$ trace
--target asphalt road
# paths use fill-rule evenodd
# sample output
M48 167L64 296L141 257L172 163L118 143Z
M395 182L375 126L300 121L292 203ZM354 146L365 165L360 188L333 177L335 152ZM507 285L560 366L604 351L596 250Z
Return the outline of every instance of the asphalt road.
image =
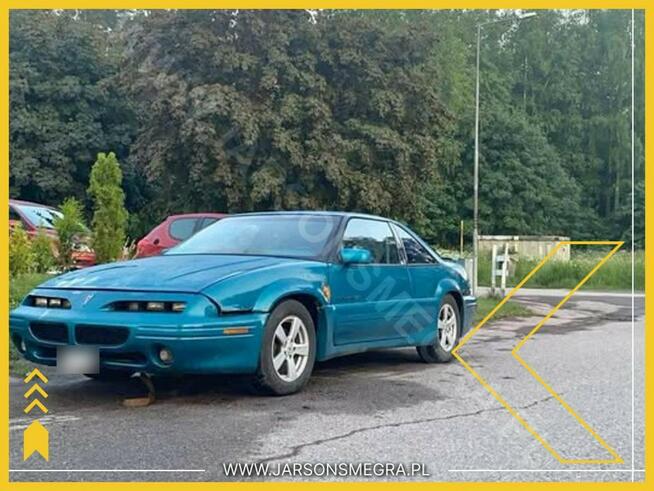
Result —
M420 463L428 474L412 478L436 481L485 480L603 481L644 479L644 462L644 298L635 299L635 352L632 358L631 296L577 295L521 350L521 355L625 462L621 464L567 464L561 463L488 393L458 361L445 365L424 365L412 349L377 351L319 363L305 392L281 399L253 396L242 379L228 377L157 380L157 402L145 408L125 408L122 399L144 393L139 380L121 384L92 382L77 376L60 376L50 370L47 426L50 433L50 462L44 462L37 454L22 462L22 429L32 420L23 414L25 387L21 379L12 378L10 386L10 463L12 480L220 481L236 479L224 476L223 463L268 463L271 470L284 463ZM462 356L516 410L562 459L612 460L611 454L585 429L511 356L511 349L540 319L536 317L501 320L486 326L462 349ZM532 292L519 298L538 313L545 314L561 297ZM323 476L319 480L361 479ZM635 376L632 399L632 360ZM406 478L370 477L374 480Z

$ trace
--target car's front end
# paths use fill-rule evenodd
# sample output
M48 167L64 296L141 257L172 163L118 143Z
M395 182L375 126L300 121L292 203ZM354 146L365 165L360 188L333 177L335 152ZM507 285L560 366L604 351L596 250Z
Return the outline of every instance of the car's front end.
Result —
M237 314L221 315L216 304L201 293L191 293L78 289L36 288L10 315L10 334L12 342L25 358L39 364L56 365L57 349L63 346L91 346L99 348L100 368L153 373L228 373L251 372L256 369L262 329L267 313L253 312Z

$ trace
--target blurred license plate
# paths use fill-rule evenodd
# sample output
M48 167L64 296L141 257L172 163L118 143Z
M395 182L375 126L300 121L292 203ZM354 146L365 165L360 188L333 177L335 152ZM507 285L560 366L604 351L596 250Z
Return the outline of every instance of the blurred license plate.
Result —
M93 374L99 372L99 349L95 347L69 346L61 346L57 348L57 372L63 374Z

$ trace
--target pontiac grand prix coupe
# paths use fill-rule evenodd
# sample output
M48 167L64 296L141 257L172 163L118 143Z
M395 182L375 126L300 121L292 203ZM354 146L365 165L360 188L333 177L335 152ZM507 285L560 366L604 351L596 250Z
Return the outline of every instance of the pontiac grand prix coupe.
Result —
M10 315L10 338L25 358L37 363L55 366L59 347L97 347L101 379L140 372L153 374L176 373L252 373L255 385L265 392L279 395L297 392L307 383L316 361L377 348L416 346L420 358L427 363L450 361L452 350L470 325L476 303L462 267L441 258L406 226L381 217L339 212L276 212L232 215L217 222L160 256L107 264L67 273L51 279L34 289Z

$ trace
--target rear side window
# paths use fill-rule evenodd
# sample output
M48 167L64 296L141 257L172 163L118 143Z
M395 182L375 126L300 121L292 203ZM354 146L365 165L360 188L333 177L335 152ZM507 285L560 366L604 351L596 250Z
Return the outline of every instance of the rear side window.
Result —
M399 256L396 242L388 223L382 221L363 219L351 219L348 223L343 238L342 247L347 248L363 248L368 250L372 253L373 259L373 263L382 264L395 264L399 263Z
M201 223L198 229L198 231L201 229L203 229L214 223L219 219L211 217L209 218L204 218Z
M423 246L410 234L402 228L396 226L395 229L401 241L402 241L407 258L407 264L427 264L436 263L437 261L431 253Z
M175 220L170 224L169 231L171 237L176 240L183 241L187 239L193 235L197 222L198 218L180 218Z

